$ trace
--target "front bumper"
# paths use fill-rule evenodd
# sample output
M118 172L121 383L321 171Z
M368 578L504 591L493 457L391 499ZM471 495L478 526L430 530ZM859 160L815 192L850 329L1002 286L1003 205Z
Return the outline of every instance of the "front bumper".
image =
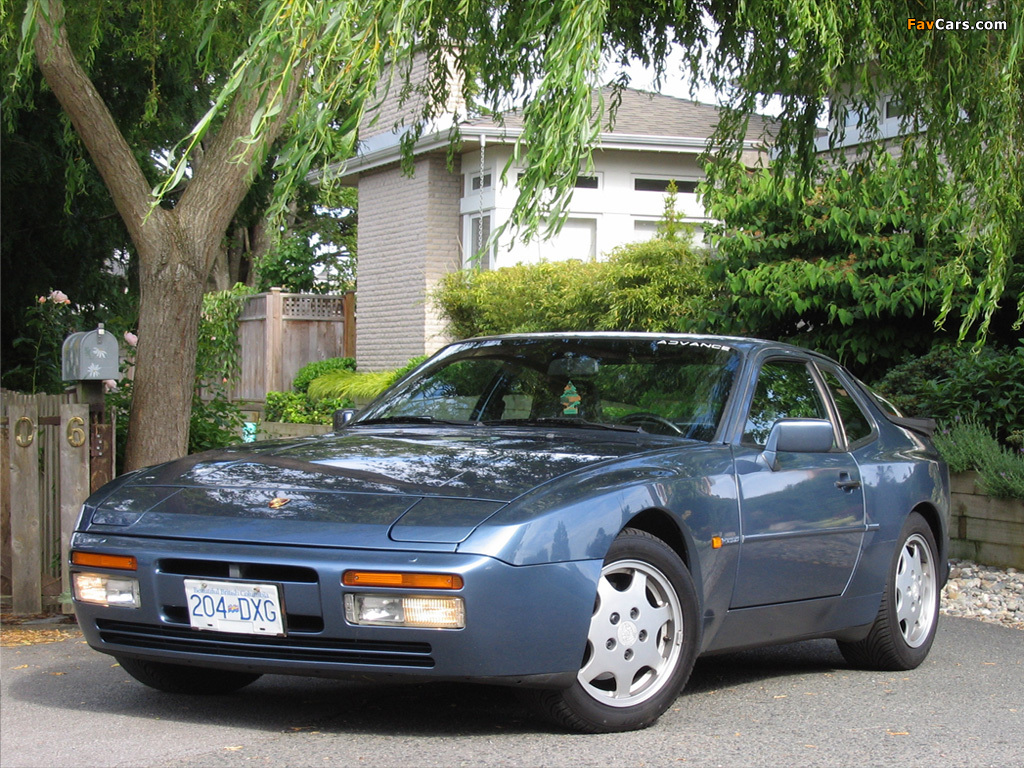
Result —
M141 607L107 607L75 601L75 612L88 643L99 652L171 663L270 673L333 677L448 679L559 686L571 684L581 662L602 561L594 560L516 567L486 556L430 552L396 552L185 541L78 533L72 539L72 550L131 555L137 558ZM465 579L463 588L455 592L465 600L466 627L456 630L352 625L344 617L344 593L356 591L341 584L341 575L348 569L457 573ZM286 636L274 637L195 630L189 625L183 579L197 577L268 581L279 585L286 613ZM397 592L389 589L361 587L358 592Z

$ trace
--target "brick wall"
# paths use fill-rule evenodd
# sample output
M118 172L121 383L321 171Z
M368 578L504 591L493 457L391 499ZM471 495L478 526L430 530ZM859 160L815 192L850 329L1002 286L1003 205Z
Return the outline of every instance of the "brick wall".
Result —
M415 54L411 61L402 61L385 69L376 96L377 108L369 115L361 127L360 134L363 140L381 134L390 132L398 126L411 126L421 119L423 108L427 101L429 86L433 80L426 55L421 52ZM465 104L460 91L460 79L452 72L449 78L451 91L442 113L453 115L457 114L465 116Z
M396 167L368 173L360 178L358 247L359 261L357 305L357 360L360 370L380 370L403 365L410 357L432 353L444 343L443 325L430 305L429 294L440 278L460 265L460 223L459 204L462 183L460 168L448 172L445 156L423 156L416 161L414 177L407 177Z

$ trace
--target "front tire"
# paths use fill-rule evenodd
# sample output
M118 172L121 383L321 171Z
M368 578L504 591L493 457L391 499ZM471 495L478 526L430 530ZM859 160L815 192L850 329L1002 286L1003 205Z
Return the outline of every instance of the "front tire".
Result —
M158 690L170 693L200 695L214 695L231 693L259 679L260 674L173 664L139 659L131 657L116 657L119 664L126 672L141 683Z
M594 733L626 731L650 726L674 702L690 675L699 645L700 626L697 594L690 574L676 553L660 539L637 529L626 529L613 541L602 569L581 668L573 685L567 689L534 692L545 713L559 724L571 730Z
M894 554L879 612L867 636L861 641L837 643L846 661L856 668L889 671L901 671L916 668L927 657L934 639L938 621L940 592L937 549L931 528L920 514L914 512L909 515L901 533L898 546Z

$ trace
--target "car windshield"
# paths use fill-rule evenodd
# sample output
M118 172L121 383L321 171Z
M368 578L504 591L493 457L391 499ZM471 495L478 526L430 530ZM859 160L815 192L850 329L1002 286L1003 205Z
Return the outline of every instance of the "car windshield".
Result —
M356 425L389 422L424 423L434 422L526 426L569 426L598 429L618 429L679 436L708 441L714 437L739 364L739 354L722 343L673 337L639 339L622 337L521 337L478 340L455 345L391 390L355 421Z

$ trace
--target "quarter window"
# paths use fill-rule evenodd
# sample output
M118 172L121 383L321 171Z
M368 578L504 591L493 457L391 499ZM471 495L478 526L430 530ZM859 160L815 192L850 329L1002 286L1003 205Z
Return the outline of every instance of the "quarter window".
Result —
M868 438L872 433L872 425L846 387L832 370L822 369L823 377L831 393L846 433L847 443L853 444Z

